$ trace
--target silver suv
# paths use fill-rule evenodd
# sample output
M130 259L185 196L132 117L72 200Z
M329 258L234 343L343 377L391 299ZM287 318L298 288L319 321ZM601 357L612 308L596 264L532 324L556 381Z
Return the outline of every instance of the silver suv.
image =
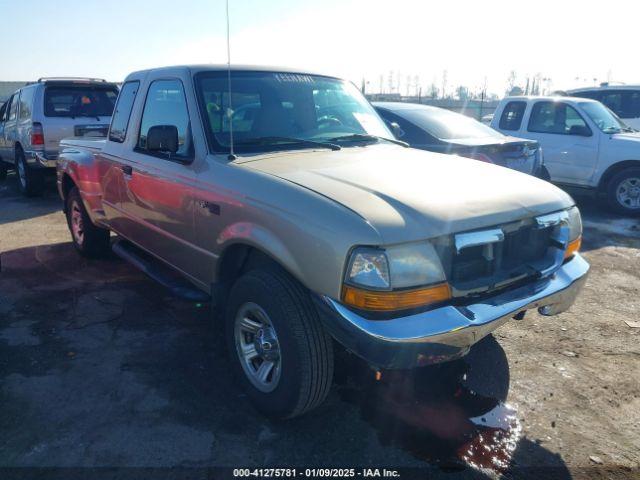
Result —
M59 142L62 138L84 136L106 136L118 91L117 85L100 79L78 78L43 78L34 83L23 87L14 93L0 109L0 178L6 177L7 168L14 168L17 172L21 191L28 196L40 194L44 187L44 177L48 171L54 171L58 154Z

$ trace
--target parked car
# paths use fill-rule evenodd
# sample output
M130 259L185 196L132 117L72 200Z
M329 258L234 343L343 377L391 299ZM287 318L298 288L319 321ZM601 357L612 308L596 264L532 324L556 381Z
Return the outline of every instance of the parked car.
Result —
M48 171L54 172L58 153L59 142L63 137L89 135L106 135L118 90L117 85L96 79L44 78L33 84L23 87L14 93L0 110L0 176L5 177L8 168L14 168L17 172L21 191L28 196L40 194L44 186L44 177Z
M64 139L58 165L58 183L74 245L81 254L94 257L110 248L110 230L119 235L112 249L179 295L196 301L211 299L222 320L232 366L257 409L274 417L293 417L320 405L332 385L334 343L363 358L377 369L404 369L456 359L466 354L472 345L512 317L522 318L526 310L537 309L544 315L555 315L570 307L590 268L578 252L581 239L581 217L570 196L549 183L515 171L467 159L451 162L451 157L409 148L397 141L355 85L337 78L292 70L253 67L191 66L154 69L130 74L122 86L107 139ZM241 112L242 119L229 118L229 111Z
M611 110L629 126L636 130L640 130L640 85L611 85L604 83L600 87L582 88L566 91L567 95L598 100Z
M542 154L536 141L507 136L467 116L444 109L427 105L393 102L376 102L372 104L380 115L389 125L396 125L396 137L406 142L412 147L430 151L461 156L499 165L543 178L548 179L548 174L543 164Z
M624 214L640 214L640 134L627 126L614 114L597 100L572 97L509 97L502 100L497 108L492 127L504 133L538 141L544 150L545 162L552 182L577 188L604 196L613 209Z

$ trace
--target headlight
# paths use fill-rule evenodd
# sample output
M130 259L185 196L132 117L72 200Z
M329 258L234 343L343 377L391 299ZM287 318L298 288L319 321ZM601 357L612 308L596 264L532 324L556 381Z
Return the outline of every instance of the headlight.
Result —
M582 236L582 225L581 216L578 208L574 206L567 211L568 215L569 238L569 242L565 252L565 258L570 258L580 249Z
M428 242L422 242L383 248L358 247L353 251L348 265L342 297L345 303L363 309L385 311L413 308L448 299L451 295L449 286L445 281L445 277L440 260L433 246Z

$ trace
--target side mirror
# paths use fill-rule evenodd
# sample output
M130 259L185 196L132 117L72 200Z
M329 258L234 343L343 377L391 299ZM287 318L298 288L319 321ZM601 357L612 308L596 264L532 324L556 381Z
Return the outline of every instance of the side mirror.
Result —
M158 125L150 128L147 133L146 146L148 151L165 152L175 154L178 150L179 144L177 127L173 125Z
M584 125L574 125L570 127L569 134L572 135L588 137L592 136L592 133L588 126Z
M397 139L401 139L405 134L405 133L397 122L389 122L388 125L390 128L393 134Z

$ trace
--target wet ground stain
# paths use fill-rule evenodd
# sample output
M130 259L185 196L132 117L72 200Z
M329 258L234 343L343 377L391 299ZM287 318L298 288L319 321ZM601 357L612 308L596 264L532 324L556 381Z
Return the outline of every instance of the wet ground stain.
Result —
M378 381L373 372L358 361L351 362L349 377L338 388L342 399L359 407L363 419L376 429L380 443L401 448L409 452L415 457L446 470L461 470L469 467L501 473L507 472L512 464L512 458L522 434L522 428L515 408L494 397L478 394L464 384L470 367L463 359L451 363L409 371L382 371Z

